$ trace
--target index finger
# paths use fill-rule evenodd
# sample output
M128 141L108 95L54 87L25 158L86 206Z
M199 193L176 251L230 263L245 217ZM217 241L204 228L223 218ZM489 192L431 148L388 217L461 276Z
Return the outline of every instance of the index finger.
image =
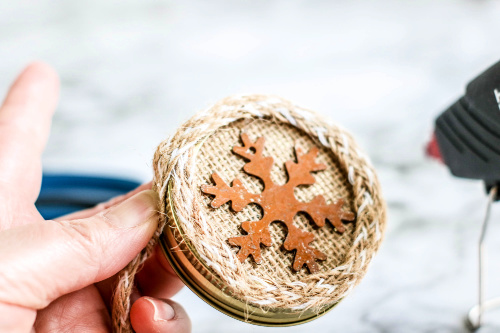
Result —
M0 109L0 181L2 185L10 187L23 194L29 200L34 201L38 195L41 179L41 156L50 132L51 119L57 103L59 92L59 81L56 72L49 66L43 63L36 62L27 66L12 85Z

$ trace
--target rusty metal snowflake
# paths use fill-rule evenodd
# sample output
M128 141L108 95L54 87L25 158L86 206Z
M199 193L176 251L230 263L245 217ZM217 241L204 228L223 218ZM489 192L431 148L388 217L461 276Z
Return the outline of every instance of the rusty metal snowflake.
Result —
M284 164L288 175L288 181L283 185L277 185L271 179L271 171L274 161L273 157L263 156L265 137L260 137L253 143L246 134L242 132L241 136L243 147L233 146L233 152L249 161L244 165L243 170L250 175L260 178L264 184L264 190L259 194L249 193L240 180L236 178L232 183L232 187L225 183L217 173L211 174L216 186L205 184L200 187L202 192L215 196L211 203L211 207L217 208L230 201L232 209L237 212L241 211L247 205L253 203L258 204L263 210L263 218L258 221L244 221L241 226L247 234L241 236L229 238L228 241L231 245L240 247L237 257L242 263L250 254L258 265L262 261L261 250L261 245L271 246L271 238L269 226L272 222L279 221L283 222L287 228L287 235L283 245L287 251L296 251L292 267L296 272L306 265L310 273L316 273L319 268L316 260L325 260L327 255L309 245L314 241L314 234L300 229L293 224L293 217L300 212L305 212L309 216L316 226L323 227L326 221L330 222L340 234L346 231L342 221L352 221L356 218L353 213L343 209L344 199L340 198L332 203L328 204L322 195L317 195L308 203L298 201L294 194L294 188L300 185L311 185L315 183L315 177L310 173L327 169L326 165L315 162L318 152L318 148L314 147L304 154L300 148L295 148L297 162L290 160Z

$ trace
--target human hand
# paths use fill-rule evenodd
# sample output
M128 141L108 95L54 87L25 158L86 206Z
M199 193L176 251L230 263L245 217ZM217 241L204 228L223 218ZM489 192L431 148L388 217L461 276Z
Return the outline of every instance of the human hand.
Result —
M150 184L146 184L129 194L93 208L52 221L45 221L34 206L41 184L41 155L48 137L52 115L57 103L59 86L57 75L50 67L41 63L33 63L25 69L12 86L0 110L0 332L62 332L66 331L89 332L107 332L111 331L110 304L117 273L143 249L155 231L158 220L156 209L157 195L150 189ZM182 307L168 299L182 287L181 283L158 248L153 256L146 261L143 268L136 276L136 292L132 295L131 321L135 332L190 332L189 318Z

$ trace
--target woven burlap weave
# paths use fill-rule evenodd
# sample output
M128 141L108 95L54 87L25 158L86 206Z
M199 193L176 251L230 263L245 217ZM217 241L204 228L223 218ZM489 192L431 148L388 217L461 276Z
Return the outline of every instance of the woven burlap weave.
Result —
M118 331L129 331L128 314L134 275L152 251L166 222L167 184L171 184L173 205L186 237L195 248L209 270L223 281L235 297L247 303L268 309L281 308L300 310L314 308L320 311L323 307L339 301L360 281L379 246L385 225L385 207L374 170L348 133L336 125L328 124L314 113L275 96L250 95L230 97L199 113L180 128L174 136L162 142L156 151L153 164L155 175L153 189L159 193L161 218L159 229L145 250L123 270L115 295L113 309L114 328ZM238 177L250 192L260 193L262 186L260 180L242 172L244 160L232 153L232 147L240 145L239 135L243 130L253 140L263 135L266 139L264 155L273 157L275 162L272 172L272 180L282 185L288 179L283 167L287 160L295 160L294 147L298 146L306 151L315 146L321 147L316 161L327 165L327 169L314 174L316 181L315 185L296 188L295 194L298 200L307 202L321 193L329 203L341 197L346 200L345 209L356 213L356 223L347 224L344 234L338 234L329 223L323 228L314 228L306 216L300 213L293 221L300 228L314 233L315 239L312 245L327 255L327 260L319 263L320 271L312 275L304 268L298 272L291 271L293 254L283 250L282 245L287 229L279 223L271 224L272 246L262 250L263 262L257 266L250 257L241 264L235 256L238 249L228 245L227 238L241 235L240 222L259 220L263 213L257 205L249 205L239 213L232 212L228 203L217 209L208 207L212 198L200 192L200 184L213 184L209 175L216 171L227 183Z
M284 169L284 163L289 160L295 160L294 147L301 147L305 152L317 144L304 133L289 124L279 123L262 120L244 120L222 127L207 139L196 156L196 184L212 184L211 175L215 170L228 184L238 177L250 192L259 193L264 189L260 180L245 173L242 169L245 163L244 159L232 153L232 147L241 145L239 137L242 131L248 134L254 142L257 137L264 136L266 140L264 155L273 156L275 163L272 170L271 177L274 182L281 185L288 179ZM286 284L304 280L312 277L305 267L298 273L292 272L293 253L284 251L282 247L287 231L283 224L275 223L271 225L272 246L263 250L263 263L256 266L253 260L247 259L243 265L246 278L240 276L238 280L246 280L243 286L249 286L250 290L238 289L241 298L263 287L252 276L267 280L272 275L275 285ZM262 217L261 208L257 205L251 205L236 214L229 207L229 203L216 210L209 206L212 197L201 194L199 199L205 202L199 208L207 218L214 232L203 236L204 243L211 242L214 246L226 248L227 238L241 235L240 224L245 221L259 221ZM295 189L295 195L300 201L309 202L317 195L323 195L328 203L340 198L345 198L348 203L352 203L353 195L343 174L328 149L323 148L316 159L317 163L325 163L327 170L315 173L316 183L311 186L305 186ZM321 273L333 269L341 264L347 250L351 246L354 226L349 224L346 232L342 235L334 231L332 226L328 225L324 228L314 228L305 214L298 214L293 222L302 229L314 233L315 237L314 246L327 255L327 261L320 263ZM346 205L347 209L352 211L353 207ZM233 248L229 251L236 252L238 248ZM198 243L195 238L192 243Z

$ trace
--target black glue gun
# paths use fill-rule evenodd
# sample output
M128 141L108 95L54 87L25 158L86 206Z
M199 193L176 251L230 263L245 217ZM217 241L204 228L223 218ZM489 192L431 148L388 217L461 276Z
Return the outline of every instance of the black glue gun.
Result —
M427 147L427 154L440 160L447 165L452 174L458 177L484 180L489 197L488 203L478 243L478 303L467 312L466 325L470 331L475 331L481 327L485 312L500 307L500 297L486 300L484 293L486 256L485 240L492 202L499 200L500 174L500 62L498 62L468 84L465 95L452 105L437 118L435 124L435 130L431 141Z
M453 175L460 177L484 180L488 191L493 187L500 184L500 62L498 62L468 84L465 95L452 105L436 119L434 135L427 148L428 155L439 159L447 165Z

